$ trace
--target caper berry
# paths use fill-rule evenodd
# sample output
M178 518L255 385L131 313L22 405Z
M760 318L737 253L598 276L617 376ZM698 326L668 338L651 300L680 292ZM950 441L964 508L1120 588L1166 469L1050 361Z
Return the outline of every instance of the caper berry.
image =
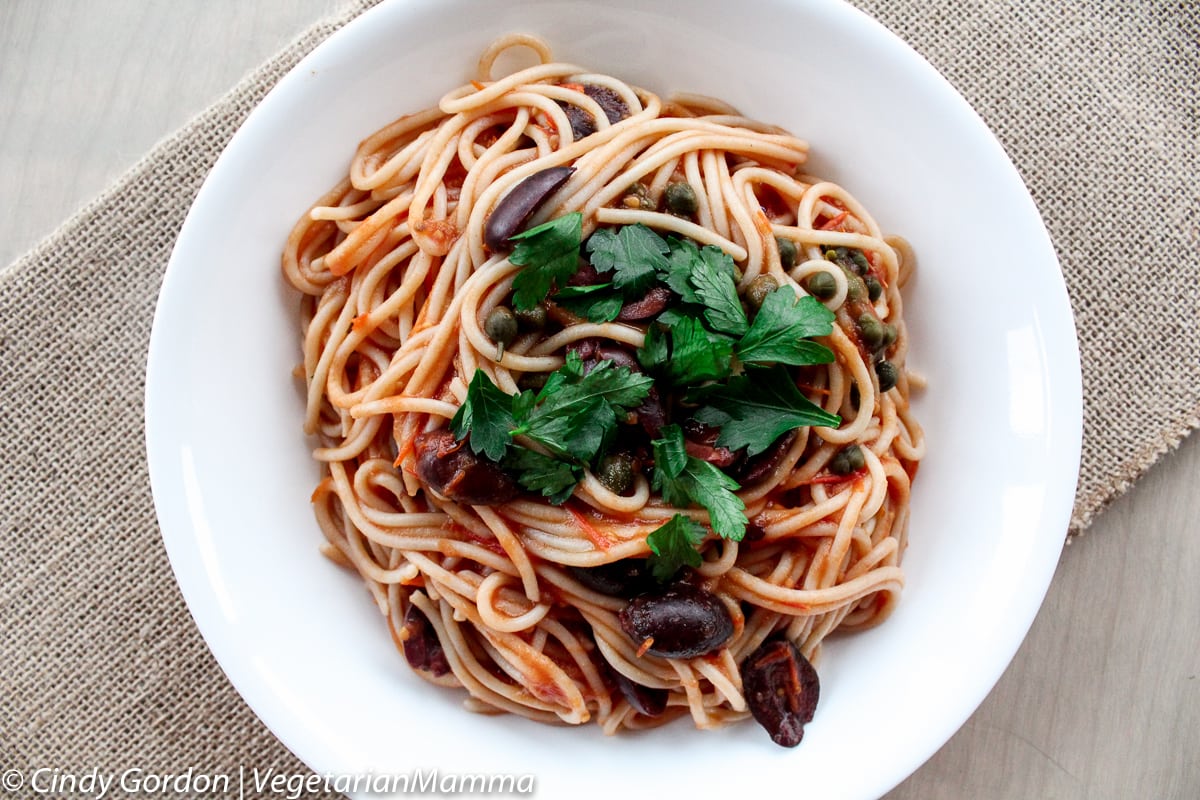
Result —
M691 185L685 182L671 182L665 188L665 201L670 212L682 216L690 216L696 213L698 206L697 196Z
M877 301L883 293L883 287L880 281L874 275L868 274L864 279L865 284L869 300L873 302Z
M746 301L752 308L756 309L760 308L769 294L779 288L778 284L774 277L765 274L759 276L752 280L746 290L745 297Z
M837 288L837 282L833 275L825 271L818 271L806 277L804 285L807 292L820 300L827 300L831 298L836 294Z
M865 458L859 445L855 444L841 449L829 462L829 471L838 475L846 475L859 470L865 466Z
M518 320L511 310L503 306L497 306L488 315L484 324L484 330L488 337L501 346L507 346L516 338L518 331Z
M598 465L596 477L603 486L615 494L622 494L632 486L634 478L634 465L631 457L625 454L613 454L604 457Z
M884 323L884 333L883 348L889 347L894 344L898 337L898 329L894 324L888 323Z
M885 336L884 325L874 314L868 312L860 315L857 320L857 324L860 340L870 350L878 349L882 345Z
M520 329L535 332L543 330L547 321L547 308L543 305L537 305L532 308L523 310L517 310L514 312Z
M895 386L898 380L899 372L896 366L892 362L884 360L876 363L875 368L879 383L879 388L880 392L886 392Z
M789 270L795 265L797 258L797 247L793 240L783 237L776 237L776 242L782 267L785 271Z

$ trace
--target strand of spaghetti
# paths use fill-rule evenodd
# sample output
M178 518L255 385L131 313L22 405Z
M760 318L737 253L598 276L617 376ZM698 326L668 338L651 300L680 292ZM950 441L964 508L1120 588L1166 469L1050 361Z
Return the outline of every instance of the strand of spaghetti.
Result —
M772 585L738 568L731 569L726 577L725 585L731 596L789 615L822 613L857 600L871 593L886 590L899 592L903 585L903 572L897 567L885 567L833 587L811 590L785 588Z

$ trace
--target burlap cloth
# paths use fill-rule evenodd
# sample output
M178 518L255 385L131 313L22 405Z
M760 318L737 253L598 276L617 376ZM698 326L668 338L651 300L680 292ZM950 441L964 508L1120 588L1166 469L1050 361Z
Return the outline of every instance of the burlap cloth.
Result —
M340 14L319 22L177 134L160 144L113 186L0 276L0 663L0 766L23 768L50 764L66 771L126 769L235 771L240 764L293 772L304 768L262 725L227 682L195 628L174 582L157 528L145 463L142 403L145 357L156 295L177 231L206 172L251 108L298 59L371 2L360 0ZM1100 510L1197 425L1200 408L1200 247L1197 85L1200 81L1200 3L1185 1L1008 4L1001 0L860 0L859 4L916 48L947 76L995 131L1031 189L1056 245L1077 317L1085 399L1084 448L1071 532L1083 531Z

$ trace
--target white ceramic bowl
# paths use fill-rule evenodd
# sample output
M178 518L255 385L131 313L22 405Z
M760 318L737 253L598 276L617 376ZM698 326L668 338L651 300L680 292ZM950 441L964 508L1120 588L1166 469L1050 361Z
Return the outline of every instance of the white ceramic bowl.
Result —
M774 0L638 2L412 0L384 3L335 34L281 81L240 130L206 181L182 230L162 288L150 348L146 398L149 465L162 533L182 591L205 639L238 690L274 733L317 772L335 774L530 774L543 797L659 796L686 789L707 796L739 796L755 781L815 798L865 798L883 795L937 750L980 704L1015 653L1045 594L1063 542L1075 485L1081 434L1079 366L1071 312L1051 243L1019 175L979 118L934 69L880 25L842 3ZM308 498L317 476L301 426L302 397L290 371L298 359L296 299L279 275L279 251L294 219L342 175L359 139L402 113L423 108L470 77L478 54L494 36L528 30L552 42L558 58L616 74L658 92L692 91L724 98L751 116L782 125L812 143L812 170L845 184L888 230L908 237L919 255L919 271L906 290L913 365L930 385L915 405L928 434L928 456L916 478L903 602L885 626L828 643L821 665L822 701L800 748L779 749L755 723L699 733L684 720L650 733L606 738L594 726L566 729L464 712L461 693L431 689L411 673L359 581L321 558Z

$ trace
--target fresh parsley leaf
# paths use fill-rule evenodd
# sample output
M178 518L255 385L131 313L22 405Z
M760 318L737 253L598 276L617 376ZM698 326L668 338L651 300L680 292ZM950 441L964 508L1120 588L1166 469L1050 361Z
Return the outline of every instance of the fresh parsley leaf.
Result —
M647 330L642 347L638 349L636 356L641 366L646 370L656 372L667 363L669 352L669 337L664 326L652 324Z
M743 363L806 365L832 362L834 358L832 350L816 342L808 341L806 337L823 336L831 334L834 314L814 297L806 296L798 299L794 291L787 287L781 287L768 294L747 333L737 344L737 353Z
M668 522L649 534L646 541L654 555L650 559L651 570L655 578L661 582L669 579L683 566L698 567L703 563L698 548L707 533L704 527L682 514L675 514Z
M570 497L575 487L582 478L582 468L518 445L513 445L509 450L502 463L504 468L515 475L519 484L527 490L540 493L549 499L552 504L560 505Z
M492 382L483 370L477 369L468 387L466 398L452 419L450 425L451 430L460 441L470 433L470 449L477 454L483 453L491 461L498 461L503 457L511 439L511 430L516 426L513 410L515 398L505 393Z
M668 241L670 250L667 260L667 266L659 272L660 279L686 303L697 304L701 302L690 281L695 262L700 259L698 247L691 240L672 237Z
M733 259L717 247L709 245L699 251L699 256L695 261L690 279L697 297L706 306L704 316L711 329L734 336L741 336L746 333L750 326L739 298L733 276Z
M744 537L746 522L744 502L733 492L740 487L735 481L709 462L687 454L681 430L678 425L669 425L662 428L663 438L652 442L655 460L652 488L658 491L668 504L680 508L698 505L708 510L712 529L723 538L739 541Z
M841 418L822 409L803 396L783 366L777 366L767 369L758 369L732 378L724 385L707 392L704 397L705 404L694 417L704 424L721 428L717 443L732 450L746 447L748 456L765 451L781 435L795 428L806 426L835 427L840 424Z
M682 316L669 330L671 356L666 364L666 375L675 385L686 385L709 380L719 380L729 376L732 367L733 341L727 337L710 332L697 318Z
M513 283L513 307L518 310L530 310L546 299L553 285L565 286L566 282L578 269L579 250L582 238L582 212L573 212L509 237L516 245L509 257L510 263L524 267L515 277Z
M563 367L553 373L537 397L537 403L512 434L528 436L559 455L572 457L582 462L591 461L615 431L619 415L638 405L646 398L654 381L648 376L635 374L627 367L615 367L612 361L602 361L584 375L581 357L572 351Z
M614 292L612 282L587 286L567 286L554 296L554 301L570 311L595 323L609 322L616 319L624 303L624 299L621 294Z
M614 272L613 285L626 294L633 294L644 291L654 283L660 270L665 270L668 266L666 255L669 249L666 241L651 229L641 224L623 226L617 229L603 228L596 230L588 240L586 247L592 265L601 273Z

